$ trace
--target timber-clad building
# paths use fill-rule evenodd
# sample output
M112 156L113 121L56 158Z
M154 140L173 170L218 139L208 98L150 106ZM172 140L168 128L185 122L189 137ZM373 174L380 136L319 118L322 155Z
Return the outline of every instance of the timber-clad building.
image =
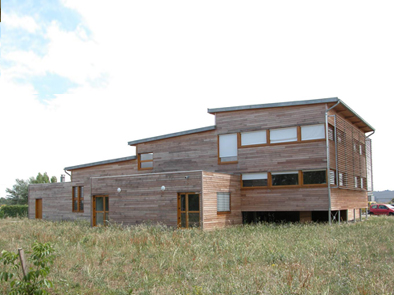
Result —
M29 218L40 218L50 220L89 220L93 226L114 223L129 225L144 223L159 223L174 227L198 227L209 229L245 223L263 221L322 221L337 222L355 220L361 217L361 209L367 208L367 193L372 190L372 149L370 137L375 129L341 100L337 98L322 99L208 109L208 113L215 116L215 125L196 129L132 141L127 144L136 147L136 155L128 157L68 167L64 170L71 175L71 181L52 184L35 184L29 186Z

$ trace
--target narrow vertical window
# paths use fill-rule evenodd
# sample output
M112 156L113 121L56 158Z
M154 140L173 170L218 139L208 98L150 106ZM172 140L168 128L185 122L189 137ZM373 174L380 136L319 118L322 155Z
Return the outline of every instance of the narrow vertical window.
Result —
M344 177L343 173L339 173L339 186L344 186Z
M84 212L84 194L83 196L84 191L82 186L74 186L72 189L72 211L75 212Z
M230 163L237 162L238 137L237 134L225 134L223 135L219 135L219 163Z
M225 192L218 192L217 195L217 212L219 213L223 213L230 212L230 193Z
M153 169L153 153L140 153L138 157L138 164L139 170L144 170Z

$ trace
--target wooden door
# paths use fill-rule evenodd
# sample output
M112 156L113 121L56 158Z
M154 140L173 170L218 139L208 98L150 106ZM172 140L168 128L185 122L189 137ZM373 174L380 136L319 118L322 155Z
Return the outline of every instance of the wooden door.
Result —
M93 226L97 226L101 225L104 226L108 225L109 215L109 200L108 196L98 195L97 196L93 196Z
M200 195L196 193L178 193L178 227L181 228L200 227Z
M35 218L38 219L42 219L42 199L36 199L35 208Z

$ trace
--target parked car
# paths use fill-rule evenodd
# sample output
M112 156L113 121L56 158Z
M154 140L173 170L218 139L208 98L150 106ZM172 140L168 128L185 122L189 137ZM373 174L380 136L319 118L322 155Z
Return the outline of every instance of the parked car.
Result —
M369 214L374 215L394 215L394 206L387 204L374 204L370 206L369 210Z

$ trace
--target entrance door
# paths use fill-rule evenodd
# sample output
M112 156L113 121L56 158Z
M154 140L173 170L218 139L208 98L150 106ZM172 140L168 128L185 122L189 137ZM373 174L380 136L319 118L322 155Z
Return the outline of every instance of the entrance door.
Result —
M99 195L97 196L93 196L93 226L97 226L100 225L104 226L108 224L109 216L109 203L108 196Z
M195 193L178 193L178 227L182 228L199 227L200 225L200 195Z
M42 199L36 199L35 208L35 218L38 219L42 219Z

